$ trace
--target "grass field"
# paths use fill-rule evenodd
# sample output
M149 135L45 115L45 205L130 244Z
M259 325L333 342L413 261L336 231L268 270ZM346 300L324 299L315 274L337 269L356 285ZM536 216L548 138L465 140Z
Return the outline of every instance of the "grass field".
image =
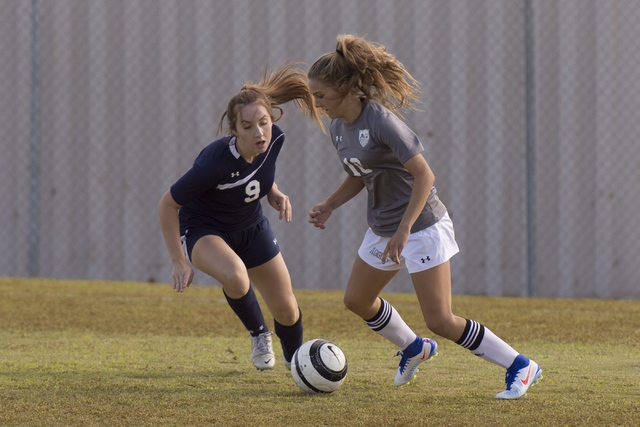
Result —
M465 349L438 337L439 356L423 365L417 377L409 384L397 389L392 382L398 361L393 346L373 332L342 306L342 292L295 291L304 315L305 339L324 338L334 341L344 350L350 364L347 380L336 393L311 397L298 389L280 361L273 371L260 372L251 367L249 337L224 301L221 288L193 286L180 296L165 284L0 278L0 426L191 426L208 425L241 426L545 426L640 426L640 301L566 300L454 296L454 313L480 321L542 367L544 379L519 401L496 401L493 396L504 388L504 371L469 354ZM418 334L431 337L422 320L414 294L384 294ZM278 340L275 353L280 357Z

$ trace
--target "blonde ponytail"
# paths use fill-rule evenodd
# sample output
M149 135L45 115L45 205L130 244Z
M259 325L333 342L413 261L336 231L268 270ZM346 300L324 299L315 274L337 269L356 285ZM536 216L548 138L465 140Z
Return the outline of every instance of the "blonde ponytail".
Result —
M336 88L345 97L351 93L370 99L376 100L400 116L400 109L417 109L416 104L422 93L419 89L419 84L394 56L386 52L386 46L367 41L365 38L344 34L337 37L335 51L327 53L314 62L308 73L308 79L316 79L329 86Z

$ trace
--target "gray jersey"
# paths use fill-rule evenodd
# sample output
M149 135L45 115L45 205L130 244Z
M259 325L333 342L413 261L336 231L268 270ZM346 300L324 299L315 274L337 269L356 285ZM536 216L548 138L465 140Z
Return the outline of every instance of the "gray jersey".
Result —
M421 153L424 149L416 134L392 112L377 102L369 101L356 121L346 125L341 118L332 120L330 130L332 140L344 169L350 176L361 176L368 191L368 224L376 235L387 237L392 236L397 230L410 200L414 179L402 164L414 156ZM426 204L411 230L412 233L422 230L436 223L446 212L445 206L438 198L435 187L432 187Z

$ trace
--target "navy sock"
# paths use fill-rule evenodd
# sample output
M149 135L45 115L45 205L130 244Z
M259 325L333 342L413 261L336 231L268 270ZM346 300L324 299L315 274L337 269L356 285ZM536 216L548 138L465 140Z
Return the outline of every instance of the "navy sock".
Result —
M252 336L257 336L262 333L267 332L268 328L266 324L258 301L252 287L250 286L248 293L244 296L238 299L232 299L223 291L229 305L242 322L251 335Z
M290 362L295 352L303 343L303 333L302 316L300 310L299 319L292 326L285 326L279 323L274 318L274 328L276 334L280 340L283 351L284 357L287 362Z

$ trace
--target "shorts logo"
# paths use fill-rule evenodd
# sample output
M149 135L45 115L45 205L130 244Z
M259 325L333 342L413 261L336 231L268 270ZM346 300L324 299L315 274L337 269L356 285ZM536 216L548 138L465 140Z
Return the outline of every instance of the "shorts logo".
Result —
M277 240L275 237L273 240L273 244L276 245L277 244Z
M369 253L379 259L382 260L383 256L383 252L374 247ZM387 260L389 260L389 256L387 256Z
M426 256L426 258L421 258L422 263L426 263L427 261L431 261L431 260L430 256Z
M367 129L363 129L365 130L359 130L359 141L362 147L364 147L368 144L369 140L369 130Z

